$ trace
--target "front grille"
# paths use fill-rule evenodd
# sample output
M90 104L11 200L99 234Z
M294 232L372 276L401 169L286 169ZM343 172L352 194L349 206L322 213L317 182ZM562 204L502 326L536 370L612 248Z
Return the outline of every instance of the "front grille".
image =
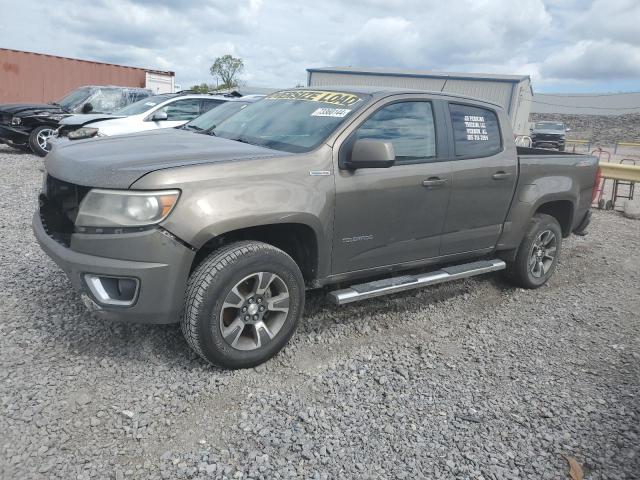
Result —
M542 140L557 141L561 139L561 135L547 134L536 134L535 137L536 140Z
M70 247L71 236L74 231L74 225L79 209L80 203L89 190L89 188L62 181L48 175L45 182L44 189L39 198L39 212L42 223L45 230L48 235L59 243L67 247Z

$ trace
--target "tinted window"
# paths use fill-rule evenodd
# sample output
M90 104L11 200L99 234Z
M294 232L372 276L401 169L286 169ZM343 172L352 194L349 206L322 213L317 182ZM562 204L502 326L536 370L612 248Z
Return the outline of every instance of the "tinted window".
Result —
M497 154L501 149L501 139L498 121L496 115L493 111L481 108L464 105L450 104L449 106L453 126L456 157L483 157Z
M66 110L70 110L74 109L80 105L91 95L92 91L90 88L80 88L71 92L67 95L57 102L62 108Z
M204 99L205 100L201 100L201 108L200 113L202 114L220 105L226 102L224 102L220 100L216 100Z
M373 139L387 141L393 144L396 156L396 161L400 163L405 162L423 161L434 158L436 154L435 141L435 128L431 104L427 102L403 102L389 105L375 112L358 130L356 135L358 139Z
M173 102L158 110L159 111L163 111L167 113L167 120L174 121L191 120L200 114L200 99L181 99Z

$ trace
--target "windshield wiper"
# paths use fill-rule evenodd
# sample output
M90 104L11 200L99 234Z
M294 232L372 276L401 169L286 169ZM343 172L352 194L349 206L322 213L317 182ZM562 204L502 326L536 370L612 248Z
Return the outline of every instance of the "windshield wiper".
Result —
M232 139L234 141L236 141L242 143L253 145L252 143L245 139L241 136L240 137Z
M193 125L185 124L184 127L186 129L191 129L197 131L202 131L203 129L195 125Z

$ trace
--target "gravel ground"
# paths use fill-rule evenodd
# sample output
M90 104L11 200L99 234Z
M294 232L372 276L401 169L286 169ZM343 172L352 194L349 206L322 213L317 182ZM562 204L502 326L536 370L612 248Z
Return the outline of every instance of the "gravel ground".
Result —
M0 146L0 260L3 274L0 292L0 475L3 479L254 478L362 478L569 479L564 454L577 458L588 479L632 479L640 470L640 223L611 212L596 212L590 235L568 239L558 271L548 286L532 292L511 288L494 275L339 308L327 305L320 294L310 295L305 320L289 347L267 364L250 371L225 372L206 365L190 351L176 326L142 326L100 322L89 316L61 271L41 252L31 234L30 221L41 179L42 159Z

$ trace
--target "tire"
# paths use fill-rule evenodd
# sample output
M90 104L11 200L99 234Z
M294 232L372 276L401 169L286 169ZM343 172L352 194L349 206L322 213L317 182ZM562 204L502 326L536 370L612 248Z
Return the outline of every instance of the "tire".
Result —
M47 139L52 136L55 131L55 127L46 125L44 126L40 126L36 128L30 133L28 141L29 146L34 153L42 157L46 156L49 151L50 151L51 147Z
M304 310L305 288L303 276L295 261L283 251L265 243L254 241L242 241L223 247L212 253L192 272L187 285L185 307L181 322L182 331L188 343L203 359L216 366L232 369L249 368L263 363L278 353L286 344L294 333Z
M554 273L561 252L562 242L562 231L558 222L554 217L544 214L535 214L532 219L525 235L518 249L515 260L508 265L507 274L508 279L517 286L529 289L536 289L545 284Z
M564 146L559 146L558 149L558 151L563 152L565 151L565 146L563 145Z

